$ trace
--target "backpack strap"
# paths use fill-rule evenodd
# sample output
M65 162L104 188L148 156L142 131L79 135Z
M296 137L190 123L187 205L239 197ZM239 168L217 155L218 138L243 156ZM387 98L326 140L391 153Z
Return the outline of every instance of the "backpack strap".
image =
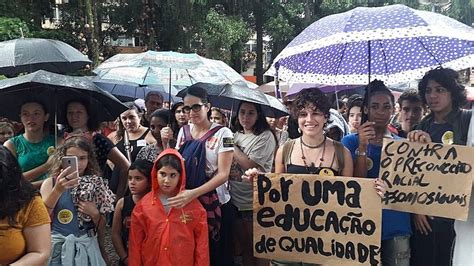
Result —
M217 126L211 129L199 139L200 142L204 142L222 128L224 127L222 126Z
M339 170L339 172L342 176L342 172L343 170L345 165L344 162L344 147L341 142L337 141L334 141L335 153L338 164Z
M292 152L295 140L293 139L291 139L289 140L283 144L282 151L282 163L283 161L285 171L290 158L291 152Z
M183 126L184 141L192 140L193 139L190 131L190 126L191 125L187 124Z

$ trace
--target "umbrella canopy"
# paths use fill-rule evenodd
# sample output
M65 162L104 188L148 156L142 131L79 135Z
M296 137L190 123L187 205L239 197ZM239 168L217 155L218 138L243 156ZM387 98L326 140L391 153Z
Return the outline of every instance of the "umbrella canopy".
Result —
M94 72L102 79L122 80L123 81L135 83L139 85L168 85L189 86L197 82L220 83L232 83L245 80L242 76L222 61L209 59L200 56L196 54L185 54L173 52L164 52L148 51L144 53L134 54L119 54L110 58L96 68Z
M14 78L1 80L0 84L0 116L19 121L20 107L22 102L33 100L38 100L45 104L50 114L56 114L59 123L66 123L66 106L70 101L79 100L89 103L92 115L99 121L113 121L123 112L128 108L108 92L104 91L99 88L86 77L78 77L62 75L41 70L30 74Z
M325 17L313 23L295 38L276 58L273 65L266 74L276 76L289 83L310 83L334 85L350 85L367 84L369 79L379 79L390 84L419 79L429 70L440 66L457 70L468 68L474 65L474 29L446 16L430 12L412 9L403 5L394 5L374 8L359 7L344 13L337 14Z
M111 93L119 99L123 101L132 101L136 99L145 99L145 97L149 92L154 91L159 92L163 97L163 99L168 100L170 96L168 92L168 86L158 85L138 85L135 83L121 81L117 80L112 80L92 78L92 82L100 88ZM176 86L172 86L171 90L171 101L176 102L180 100L178 97L172 96L177 94L181 90L185 87Z
M265 115L269 117L280 117L288 115L288 111L284 105L279 100L272 96L267 95L256 89L251 89L247 87L245 83L223 84L197 83L192 86L197 86L206 90L209 96L209 100L212 106L215 107L228 110L237 110L240 101L245 101L260 104ZM183 97L188 89L184 89L177 94L178 97Z
M71 46L63 42L57 40L30 38L21 38L8 41L0 42L0 70L0 74L8 76L13 76L25 72L33 72L39 70L45 70L56 73L63 73L72 72L81 69L92 62L86 56Z

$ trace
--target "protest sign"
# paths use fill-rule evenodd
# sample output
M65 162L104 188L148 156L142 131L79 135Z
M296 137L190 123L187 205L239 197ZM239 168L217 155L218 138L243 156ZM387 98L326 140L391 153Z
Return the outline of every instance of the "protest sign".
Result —
M373 179L293 174L265 174L258 177L254 182L253 232L254 238L254 256L259 257L284 261L301 262L334 265L354 265L358 264L373 265L379 264L379 257L381 238L381 200L375 191Z
M467 221L473 178L472 167L474 163L473 149L468 147L456 145L446 145L435 143L421 144L402 140L384 139L379 177L389 185L383 203L386 208L413 213L450 218Z

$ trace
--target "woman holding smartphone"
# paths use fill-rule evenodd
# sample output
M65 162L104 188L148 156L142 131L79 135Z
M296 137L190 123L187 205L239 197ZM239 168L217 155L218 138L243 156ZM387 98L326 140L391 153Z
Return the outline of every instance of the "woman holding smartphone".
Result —
M344 137L341 141L344 145L351 153L354 160L354 176L361 177L377 178L379 175L383 138L394 139L400 138L388 130L391 117L395 109L395 100L390 90L386 87L382 81L375 80L370 83L364 98L362 107L363 111L363 118L357 132ZM410 238L411 232L410 217L409 213L390 210L382 210L382 229L381 260L383 265L410 265Z
M64 144L58 148L53 156L53 161L50 173L51 177L44 182L41 188L41 194L45 204L52 218L52 245L51 256L49 265L71 265L75 264L106 265L107 255L104 248L105 224L105 215L113 210L113 204L115 197L106 184L100 176L100 170L97 163L92 145L83 137L73 137L66 140ZM74 252L78 249L86 252Z

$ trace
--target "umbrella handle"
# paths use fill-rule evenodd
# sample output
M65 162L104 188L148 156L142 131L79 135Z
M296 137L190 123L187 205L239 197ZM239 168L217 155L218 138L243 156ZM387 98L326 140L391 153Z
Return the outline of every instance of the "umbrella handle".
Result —
M127 159L130 161L128 162L132 162L131 149L131 144L130 144L128 132L125 129L124 131L124 145L126 153Z

